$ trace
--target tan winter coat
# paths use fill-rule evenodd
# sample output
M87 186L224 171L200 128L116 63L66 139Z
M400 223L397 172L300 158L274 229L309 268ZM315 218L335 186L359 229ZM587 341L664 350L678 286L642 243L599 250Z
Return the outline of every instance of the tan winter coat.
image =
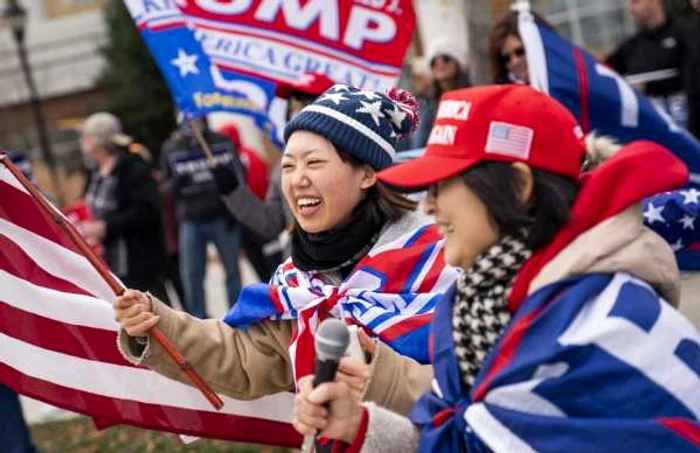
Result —
M172 309L154 297L153 302L153 312L161 317L158 327L206 381L218 392L237 399L248 400L295 389L291 360L288 353L288 349L296 321L266 321L252 325L246 330L232 328L219 320L202 320ZM401 414L408 414L418 396L425 392L432 375L431 367L421 365L409 358L400 356L387 346L379 344L372 362L373 375L371 388L368 388L364 398ZM157 342L148 340L145 347L121 330L118 339L119 349L126 358L136 364L144 365L162 374L184 383L191 384ZM427 217L413 212L389 227L376 246L389 241L406 232L414 230L425 223Z

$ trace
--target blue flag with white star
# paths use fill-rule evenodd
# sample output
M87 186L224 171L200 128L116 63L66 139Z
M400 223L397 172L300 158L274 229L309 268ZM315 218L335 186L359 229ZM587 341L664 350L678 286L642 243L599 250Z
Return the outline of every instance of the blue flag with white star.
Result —
M697 220L700 215L700 191L693 188L659 194L644 201L643 206L644 223L667 241L676 253L676 257L680 268L684 270L700 270L700 225Z
M248 115L253 118L258 126L264 130L272 133L273 127L268 117L269 106L274 96L274 84L241 74L227 74L225 78L216 66L210 61L194 31L175 4L167 0L127 0L126 4L142 36L164 77L179 111L186 117L200 117L212 112L228 112Z

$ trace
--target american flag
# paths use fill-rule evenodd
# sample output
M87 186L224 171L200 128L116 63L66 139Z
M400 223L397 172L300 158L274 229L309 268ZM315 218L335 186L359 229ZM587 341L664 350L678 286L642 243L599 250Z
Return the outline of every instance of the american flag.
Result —
M700 270L700 261L698 257L700 250L700 222L697 221L700 214L700 190L693 188L688 188L681 190L662 193L645 200L643 206L644 223L667 241L674 250L680 267L685 270Z
M487 153L501 154L524 159L528 158L534 133L532 129L525 127L502 122L492 121L490 126L486 148L485 149Z
M223 411L216 412L195 388L172 380L145 368L135 366L123 359L117 348L118 326L115 322L111 304L115 296L111 289L80 251L5 165L12 165L0 155L0 292L0 382L20 393L56 406L90 416L100 428L122 424L195 436L285 446L298 446L301 438L290 425L293 398L291 394L279 394L253 401L240 401L225 397Z

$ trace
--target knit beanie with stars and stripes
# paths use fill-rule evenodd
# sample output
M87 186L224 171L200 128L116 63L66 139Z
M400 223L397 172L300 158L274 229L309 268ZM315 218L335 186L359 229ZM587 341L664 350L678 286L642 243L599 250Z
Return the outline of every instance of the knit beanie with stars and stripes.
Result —
M340 84L330 88L314 102L306 107L286 126L284 136L286 142L295 131L303 130L315 133L329 140L337 149L350 155L359 161L379 170L389 167L395 159L396 152L395 147L398 138L408 135L415 130L417 123L418 104L412 94L397 88L391 88L385 93L366 91Z

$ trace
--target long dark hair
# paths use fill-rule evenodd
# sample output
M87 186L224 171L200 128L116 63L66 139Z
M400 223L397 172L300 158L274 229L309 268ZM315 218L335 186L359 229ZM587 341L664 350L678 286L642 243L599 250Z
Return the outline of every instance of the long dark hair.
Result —
M515 234L524 227L529 228L528 246L534 250L548 244L569 219L570 211L578 192L576 183L565 177L549 172L532 168L534 204L527 206L520 198L521 181L517 172L510 163L500 162L485 162L466 171L462 176L465 183L487 208L492 222L502 235Z
M501 50L506 39L510 36L514 36L522 41L518 27L518 12L513 11L504 16L492 27L489 38L488 50L491 69L492 81L498 84L509 83L508 72L502 59ZM544 18L536 13L532 12L536 22L549 28L551 27Z

